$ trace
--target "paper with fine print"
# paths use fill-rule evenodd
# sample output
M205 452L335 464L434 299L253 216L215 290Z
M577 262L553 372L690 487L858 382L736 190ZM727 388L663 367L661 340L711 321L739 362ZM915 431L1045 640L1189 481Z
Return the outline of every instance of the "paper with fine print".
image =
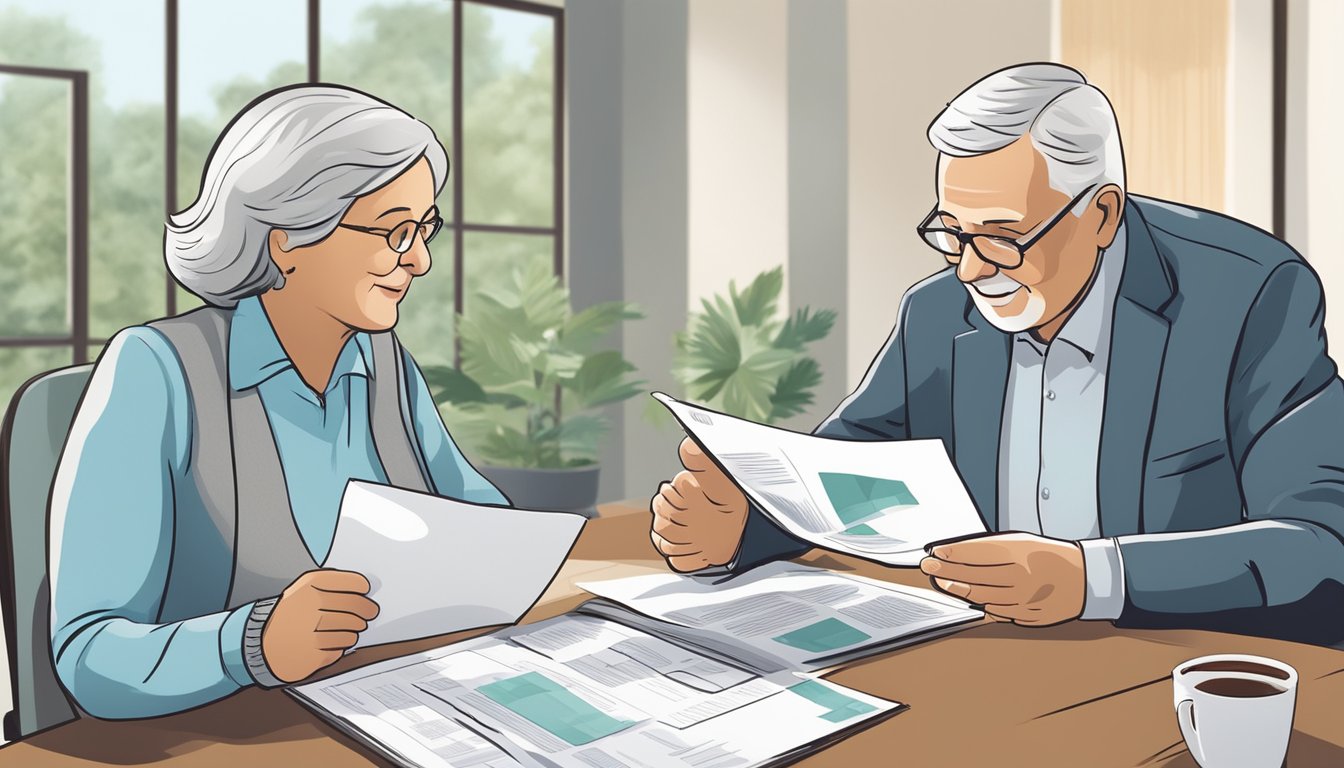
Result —
M652 396L670 410L686 431L768 517L787 532L814 545L890 565L917 566L928 544L987 532L984 523L940 440L863 441L838 439L798 433L748 421L677 400L659 391Z

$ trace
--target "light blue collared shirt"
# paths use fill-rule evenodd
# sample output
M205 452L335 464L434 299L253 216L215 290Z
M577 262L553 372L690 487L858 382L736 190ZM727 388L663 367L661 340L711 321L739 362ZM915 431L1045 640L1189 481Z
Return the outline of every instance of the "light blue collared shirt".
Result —
M1086 594L1082 619L1116 619L1124 608L1123 567L1116 541L1100 538L1097 471L1114 309L1126 255L1126 231L1122 225L1110 247L1104 251L1093 285L1051 343L1043 346L1028 331L1014 336L1000 435L999 497L1003 500L1000 529L1034 533L1081 542L1086 574Z
M53 488L51 558L52 644L58 675L83 709L102 718L147 717L185 710L223 697L254 682L244 662L242 636L252 602L229 611L205 597L179 622L161 617L176 525L207 519L188 473L192 430L190 406L180 362L164 337L149 326L126 328L110 342L91 379ZM305 384L280 345L259 298L241 300L231 319L228 356L230 386L240 390L258 386L281 462L297 527L315 562L323 562L331 545L345 484L351 479L387 482L371 438L368 392L372 355L369 335L357 332L341 350L322 398ZM412 420L439 493L475 503L504 504L507 500L467 462L446 431L420 371L407 354ZM226 555L215 562L196 563L192 570L203 578L228 583L233 565Z

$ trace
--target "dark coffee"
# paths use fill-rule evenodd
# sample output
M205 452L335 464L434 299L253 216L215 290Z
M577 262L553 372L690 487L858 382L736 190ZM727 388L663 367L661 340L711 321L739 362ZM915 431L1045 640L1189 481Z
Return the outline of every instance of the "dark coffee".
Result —
M1211 661L1183 668L1181 673L1204 672L1229 672L1248 673L1285 680L1289 679L1289 673L1279 668L1248 661L1227 660L1225 661Z
M1195 686L1197 690L1219 696L1239 698L1250 698L1271 696L1284 692L1286 689L1264 681L1240 678L1213 678L1199 683Z

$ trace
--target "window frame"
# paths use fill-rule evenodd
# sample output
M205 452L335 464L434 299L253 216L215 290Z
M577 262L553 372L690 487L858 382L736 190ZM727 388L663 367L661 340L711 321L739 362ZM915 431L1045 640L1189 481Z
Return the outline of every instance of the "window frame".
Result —
M565 169L564 8L525 0L441 0L453 3L453 74L452 81L453 121L450 153L454 162L452 215L443 225L452 230L454 297L453 313L461 315L464 305L465 268L464 233L473 232L547 236L552 240L554 274L564 280L565 196ZM462 33L465 2L549 17L553 24L553 76L552 95L553 183L552 220L550 226L524 226L475 223L464 220L464 183L463 120ZM106 344L107 339L90 339L89 194L89 70L68 69L0 63L0 74L65 80L71 88L71 130L68 227L68 272L67 308L70 318L70 333L56 336L0 336L0 349L56 347L70 347L73 364L88 363L90 346ZM179 41L179 0L164 0L164 114L165 118L164 219L177 212ZM320 83L321 31L321 0L307 0L307 81ZM165 268L165 315L178 314L176 281ZM454 363L460 363L460 342L454 338Z
M71 347L73 365L88 362L89 334L89 247L88 231L89 195L88 70L15 65L0 63L0 74L24 77L33 77L66 81L70 89L70 131L67 227L67 249L68 269L67 306L70 334L55 336L0 336L0 348Z

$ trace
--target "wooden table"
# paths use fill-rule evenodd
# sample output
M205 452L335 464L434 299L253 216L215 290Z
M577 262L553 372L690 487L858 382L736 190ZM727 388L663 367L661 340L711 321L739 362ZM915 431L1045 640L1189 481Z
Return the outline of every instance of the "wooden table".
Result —
M1172 710L1170 672L1181 661L1209 653L1246 652L1277 658L1296 666L1300 677L1295 726L1288 763L1292 768L1344 765L1344 652L1313 646L1210 632L1117 630L1106 622L1078 622L1040 630L986 622L954 635L854 663L829 675L836 682L911 705L909 710L807 759L809 765L862 766L1195 766L1183 744ZM184 766L314 766L383 765L383 760L327 725L281 691L253 688L194 711L150 720L114 722L85 719L60 726L0 749L0 766L126 765L162 761ZM559 577L525 620L537 620L568 611L584 599L574 581L664 569L647 537L648 512L610 504L586 528ZM803 562L911 584L928 584L916 571L886 569L839 555L812 553ZM477 633L467 633L357 651L331 669L332 674L374 661L434 647Z

